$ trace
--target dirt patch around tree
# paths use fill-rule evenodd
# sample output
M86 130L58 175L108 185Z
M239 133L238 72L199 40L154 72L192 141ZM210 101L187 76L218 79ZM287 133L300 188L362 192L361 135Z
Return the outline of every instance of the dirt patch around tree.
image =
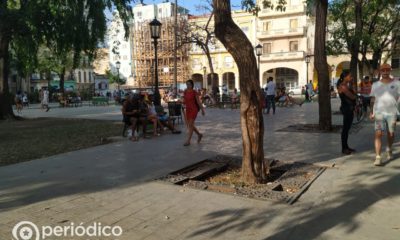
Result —
M214 158L210 158L171 173L157 180L187 187L229 194L250 198L265 200L270 200L292 204L306 191L311 184L327 167L300 162L293 162L270 159L270 172L267 182L262 184L248 184L242 181L241 176L241 157L219 155Z
M6 120L0 122L0 166L12 164L50 156L71 151L82 149L104 144L111 142L110 137L121 135L122 127L122 122L106 121L97 120L77 119L43 118L27 119L14 121Z
M294 132L315 133L341 133L342 127L342 125L332 125L332 129L331 131L323 130L319 129L319 125L317 124L293 124L295 125L290 125L281 129L275 130L278 132ZM352 125L352 126L349 133L352 134L358 133L362 128L363 127L360 123L356 125Z

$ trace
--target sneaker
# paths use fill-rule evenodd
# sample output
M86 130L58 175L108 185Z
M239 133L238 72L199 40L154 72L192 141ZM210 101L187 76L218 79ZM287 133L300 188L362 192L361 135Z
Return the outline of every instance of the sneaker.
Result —
M382 166L382 161L380 156L376 156L376 158L374 162L374 165L377 166Z
M387 157L388 162L389 161L393 159L392 149L388 148L386 149Z

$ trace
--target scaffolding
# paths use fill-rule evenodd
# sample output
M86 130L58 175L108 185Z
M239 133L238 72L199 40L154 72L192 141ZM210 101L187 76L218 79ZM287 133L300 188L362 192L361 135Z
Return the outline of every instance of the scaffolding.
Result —
M154 60L154 45L153 40L150 35L150 30L149 21L144 21L146 22L134 23L131 27L131 39L133 50L133 70L135 81L134 80L135 87L143 88L154 86ZM158 40L158 67L159 87L171 87L174 83L174 17L159 19L162 24L160 37ZM189 45L182 45L184 46L177 49L177 84L184 83L189 78L188 57ZM187 16L178 16L178 32L188 25ZM180 39L178 35L177 42L178 40L177 46L180 46Z

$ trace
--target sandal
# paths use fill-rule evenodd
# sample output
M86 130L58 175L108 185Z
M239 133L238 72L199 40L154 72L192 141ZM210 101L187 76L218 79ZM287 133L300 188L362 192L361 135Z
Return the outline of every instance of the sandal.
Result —
M203 135L204 134L200 134L198 137L197 143L200 143L202 139Z
M173 130L172 133L173 134L181 134L181 131L177 130Z
M191 144L189 143L184 143L183 146L189 146Z

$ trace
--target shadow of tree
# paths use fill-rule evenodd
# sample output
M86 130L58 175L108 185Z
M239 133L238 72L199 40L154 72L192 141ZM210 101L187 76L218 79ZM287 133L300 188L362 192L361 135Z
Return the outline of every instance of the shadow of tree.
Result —
M334 197L322 202L314 207L314 203L308 203L298 206L293 206L290 216L285 216L283 221L279 225L271 234L264 238L265 240L294 239L320 239L321 235L330 229L339 226L344 228L347 233L353 232L360 227L357 216L379 201L400 195L400 175L394 172L389 174L376 171L377 167L366 170L347 176L345 185L346 189L335 193ZM208 213L202 219L199 230L192 232L188 237L194 237L208 233L211 237L216 238L221 236L229 231L234 231L238 233L251 229L260 230L264 228L278 216L282 219L282 215L288 212L288 207L281 208L274 206L274 208L260 211L254 211L254 209L245 208L241 209L226 209ZM375 184L369 184L365 183L365 179L371 182L378 182Z

